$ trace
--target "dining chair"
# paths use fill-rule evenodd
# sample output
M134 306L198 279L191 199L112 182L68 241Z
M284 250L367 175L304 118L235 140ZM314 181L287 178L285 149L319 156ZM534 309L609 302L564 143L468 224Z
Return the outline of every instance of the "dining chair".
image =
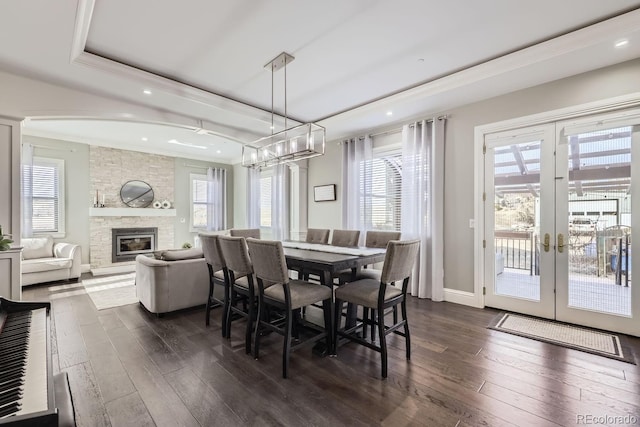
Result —
M298 280L289 279L287 266L281 241L268 241L249 238L247 242L258 287L258 309L256 325L254 335L254 358L259 359L259 352L260 338L264 331L273 331L283 336L282 373L284 379L288 376L290 353L301 347L325 338L328 349L331 350L333 341L332 291L329 287ZM320 328L295 315L295 311L305 306L322 301L324 316L324 327ZM284 313L284 322L277 324L266 320L263 315L269 307L280 310ZM302 328L316 332L311 336L303 340L302 333L295 345L292 344L293 326L294 317L298 323L295 330L302 332Z
M388 370L386 336L392 332L405 337L406 357L409 361L411 352L410 334L406 308L406 294L410 276L418 253L420 240L411 240L405 241L395 240L388 243L380 281L367 278L351 282L337 288L335 292L335 317L334 321L336 326L334 347L337 351L337 343L338 337L344 337L381 353L381 362L382 378L386 378ZM347 328L340 329L342 305L343 301L377 311L373 322L365 316L354 326ZM372 340L367 340L366 333L359 335L357 330L369 323L372 327L377 326L379 338L378 345ZM398 319L394 314L393 325L385 325L386 310L399 305L401 309L402 319ZM402 289L398 288L393 285L402 280Z
M226 314L229 297L228 278L226 272L224 260L221 253L218 239L218 235L199 234L199 236L205 260L206 260L209 273L209 293L206 308L206 317L205 322L208 327L210 323L210 313L212 308L223 307L222 320L222 336L226 337ZM221 300L216 294L216 288L222 288L223 296Z
M225 261L225 267L229 285L229 301L227 305L225 314L226 338L230 339L231 335L231 325L233 320L238 317L243 317L247 320L245 330L245 350L248 355L251 351L251 336L256 313L256 296L253 278L253 269L247 248L246 239L243 237L225 236L220 236L218 240L223 257ZM242 302L241 306L237 305Z
M389 241L394 240L399 240L401 236L401 232L395 231L367 231L365 238L365 246L371 248L386 248ZM338 273L339 284L342 285L347 282L367 278L379 280L381 276L381 270L368 268L366 268L357 270L354 277L352 270L344 270Z
M354 247L359 245L360 230L335 230L334 228L332 235L330 244L334 246L349 247Z
M305 242L310 243L323 244L327 244L329 239L330 229L317 229L309 228L307 230Z
M380 280L382 271L378 269L369 268L365 265L362 269L358 269L355 273L350 269L343 270L337 273L339 286L341 286L348 282L363 279L369 279ZM401 232L395 231L367 231L365 238L365 246L371 248L385 248L390 240L399 240L401 236ZM369 318L369 313L371 316L370 323L374 322L376 313L375 309L371 309L363 307L363 318ZM394 322L397 322L397 305L393 310ZM371 340L375 340L375 328L371 326ZM365 322L362 334L367 335L367 325Z
M258 228L254 229L232 229L229 231L231 236L236 237L246 237L244 238L250 237L258 239L260 239L260 230L261 229Z

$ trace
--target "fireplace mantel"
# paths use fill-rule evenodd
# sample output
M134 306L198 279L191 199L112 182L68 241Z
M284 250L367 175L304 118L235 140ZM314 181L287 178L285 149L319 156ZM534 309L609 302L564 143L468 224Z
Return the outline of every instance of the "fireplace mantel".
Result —
M94 217L139 217L176 216L176 210L174 209L137 208L95 208L91 207L89 210L89 216Z

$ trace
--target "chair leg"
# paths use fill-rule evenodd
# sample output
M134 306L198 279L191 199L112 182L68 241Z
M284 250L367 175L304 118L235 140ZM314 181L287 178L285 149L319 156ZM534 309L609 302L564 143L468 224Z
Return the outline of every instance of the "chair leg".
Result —
M337 332L340 329L342 317L342 312L343 302L337 298L334 303L334 310L333 333L333 337L334 341L333 344L334 354L337 355L337 343L339 336Z
M225 284L224 297L224 302L222 318L222 337L225 338L227 337L227 326L228 318L227 320L228 313L230 309L230 297L229 288L230 287Z
M336 353L335 352L333 347L334 343L333 333L334 329L333 324L333 317L331 299L323 300L323 306L325 329L326 335L327 348L328 354L332 355Z
M228 339L232 338L231 337L231 331L232 307L235 306L236 302L236 293L232 288L230 291L230 299L229 304L227 308L225 326L225 337Z
M285 327L284 333L285 333L283 349L283 358L282 362L283 374L283 378L287 378L288 374L289 362L289 358L291 349L292 329L292 321L293 313L289 307L286 312Z
M376 318L376 310L374 309L371 310L371 315L370 319L371 323L371 341L374 342L375 342L375 338Z
M210 314L211 310L212 302L211 302L213 294L213 284L210 280L209 294L207 302L206 311L205 325L208 326L210 325ZM224 313L223 315L223 323L224 321Z
M255 313L254 298L252 293L250 292L248 305L249 309L247 316L247 321L245 333L245 348L246 354L251 354L251 336L252 332Z
M380 306L377 311L378 325L378 331L380 343L379 343L381 355L382 373L382 378L387 378L387 353L386 336L384 322L384 310Z
M264 305L260 298L258 300L258 305L256 314L256 318L254 334L254 343L253 347L254 353L254 358L257 360L259 357L260 330L261 323L264 316L263 312L264 308L263 307Z
M368 326L369 322L369 308L367 307L363 307L363 318L362 316L363 322L363 328L362 335L366 340ZM373 337L373 324L372 326L372 330L371 333Z
M406 300L401 301L401 307L402 315L404 322L404 329L406 344L405 342L406 348L406 356L407 360L410 360L411 352L411 345L410 334L407 316L406 304Z

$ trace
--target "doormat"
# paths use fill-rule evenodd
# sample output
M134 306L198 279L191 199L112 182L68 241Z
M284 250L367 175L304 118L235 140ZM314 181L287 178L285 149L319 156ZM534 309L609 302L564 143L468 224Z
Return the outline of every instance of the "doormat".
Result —
M88 279L82 281L84 288L94 304L97 310L101 310L139 302L138 301L135 285L135 272L132 273Z
M555 321L526 316L512 313L500 313L487 328L515 335L582 351L635 364L634 358L630 349L622 344L621 337L615 334L576 326Z

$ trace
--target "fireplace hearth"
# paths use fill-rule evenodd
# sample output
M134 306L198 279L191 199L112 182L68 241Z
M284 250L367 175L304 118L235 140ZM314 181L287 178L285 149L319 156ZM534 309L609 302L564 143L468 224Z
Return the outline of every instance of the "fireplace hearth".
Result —
M157 227L148 227L144 228L112 228L112 262L114 263L134 260L137 255L143 254L148 255L153 253L157 248Z

